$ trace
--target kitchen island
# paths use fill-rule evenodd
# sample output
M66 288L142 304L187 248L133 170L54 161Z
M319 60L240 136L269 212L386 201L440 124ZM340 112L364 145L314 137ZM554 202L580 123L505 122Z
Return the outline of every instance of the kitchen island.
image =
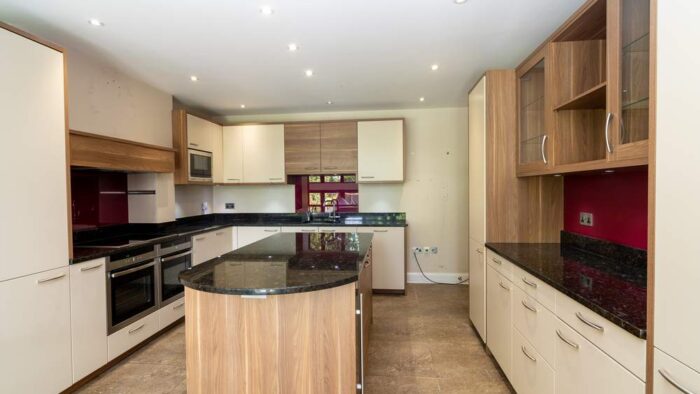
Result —
M199 265L179 275L185 287L187 372L187 390L191 393L225 392L246 393L354 393L362 388L368 335L371 318L371 234L343 233L285 233L275 235Z

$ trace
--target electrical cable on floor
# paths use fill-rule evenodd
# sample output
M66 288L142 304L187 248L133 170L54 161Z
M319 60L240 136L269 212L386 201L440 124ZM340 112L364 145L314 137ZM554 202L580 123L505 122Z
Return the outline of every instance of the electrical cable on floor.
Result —
M423 277L430 282L434 283L434 284L455 285L460 285L467 282L469 280L467 279L456 283L452 283L440 282L430 279L424 272L420 264L417 256L414 250L413 252L413 256L418 267Z

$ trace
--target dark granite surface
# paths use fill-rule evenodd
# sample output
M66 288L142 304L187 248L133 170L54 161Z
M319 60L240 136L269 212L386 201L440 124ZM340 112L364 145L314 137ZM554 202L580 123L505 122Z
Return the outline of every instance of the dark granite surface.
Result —
M304 222L304 215L300 214L216 214L204 215L182 218L172 222L157 224L129 224L77 231L73 233L74 251L70 263L73 264L108 256L114 253L147 244L154 244L180 236L187 235L193 235L231 226L309 226L313 227L334 226L365 227L407 227L405 213L339 213L340 219L333 221L328 220L327 215L320 215L311 222ZM142 244L124 246L129 240L140 240ZM114 244L114 248L94 248L95 245L104 246Z
M274 295L307 292L335 287L357 281L366 254L371 243L372 234L342 233L281 233L272 236L196 266L180 274L180 281L187 287L201 291L224 294L239 295Z
M646 252L641 250L562 232L562 244L552 243L486 243L487 247L576 301L589 308L629 332L642 339L646 339L646 287L647 283Z

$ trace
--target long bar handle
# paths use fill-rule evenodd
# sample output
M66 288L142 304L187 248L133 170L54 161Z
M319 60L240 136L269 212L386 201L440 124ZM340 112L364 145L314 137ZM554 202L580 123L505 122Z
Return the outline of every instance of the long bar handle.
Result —
M41 284L57 280L62 278L66 276L66 274L65 273L54 277L43 279L37 280L37 284Z
M102 266L103 264L102 263L89 267L84 267L80 268L80 271L83 272L90 271L98 268Z
M161 259L161 262L166 262L185 256L189 255L193 252L189 251L188 251L175 255L166 257Z
M576 317L585 324L599 331L604 331L604 327L591 321L586 319L580 312L576 312Z
M524 355L529 359L534 362L537 362L537 359L529 354L526 349L525 346L521 346L521 350Z
M536 308L529 305L524 301L526 300L522 300L521 303L525 308L535 313L537 313L538 312Z
M608 113L606 118L605 131L605 138L606 148L608 153L612 153L613 152L612 147L610 142L610 138L609 134L610 124L613 117L613 113Z
M545 148L547 139L548 139L548 135L543 135L542 141L541 144L541 153L544 164L548 164L548 160L547 160Z
M573 348L577 350L579 349L579 345L572 341L564 337L562 333L557 328L556 332L557 336L564 342Z
M129 330L128 333L131 334L136 332L142 329L145 325L145 323L137 327Z
M529 286L536 289L538 287L537 283L533 282L532 282L528 280L524 277L522 278L521 278L524 283Z

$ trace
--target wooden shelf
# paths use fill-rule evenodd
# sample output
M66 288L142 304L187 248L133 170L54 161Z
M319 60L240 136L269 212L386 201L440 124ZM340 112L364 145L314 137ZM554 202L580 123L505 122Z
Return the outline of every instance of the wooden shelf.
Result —
M621 160L611 161L604 159L573 163L555 165L547 168L535 170L520 170L516 173L518 177L524 177L550 175L557 175L592 172L610 169L645 166L648 165L648 157L638 157L625 160Z
M604 82L586 91L554 108L555 111L565 110L586 109L604 109L606 106L606 94L607 82Z

